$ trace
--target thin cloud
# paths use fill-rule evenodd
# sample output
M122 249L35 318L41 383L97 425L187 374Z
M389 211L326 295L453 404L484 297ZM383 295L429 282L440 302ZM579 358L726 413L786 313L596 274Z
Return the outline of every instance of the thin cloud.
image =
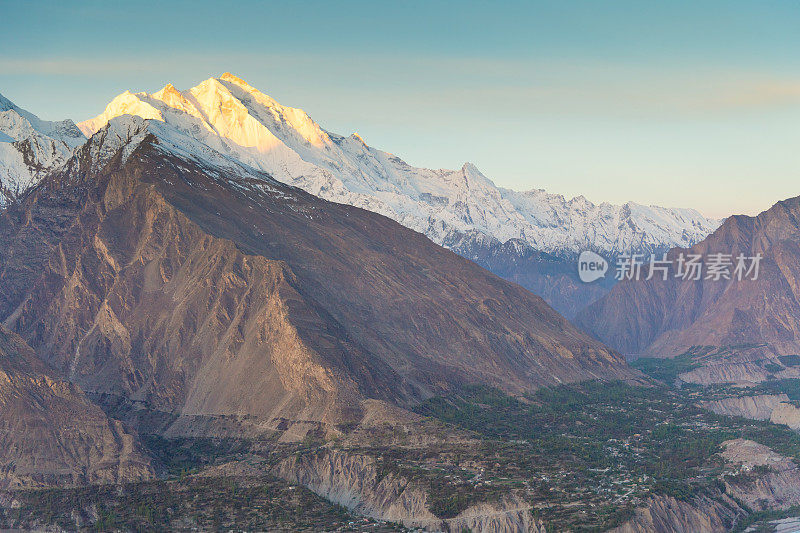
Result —
M28 59L6 58L0 57L0 70L5 75L99 75L116 72L150 70L154 69L153 62L116 60L112 61L106 60L58 59Z
M722 93L718 97L704 102L710 110L762 109L800 106L800 81L774 81L754 84L745 84Z
M294 74L328 79L332 68L353 86L338 89L361 93L365 102L375 99L377 104L389 98L399 105L413 105L444 113L461 111L465 106L480 110L491 104L491 111L510 118L526 114L629 118L698 117L773 110L800 106L800 79L783 78L759 72L735 71L706 71L700 67L577 62L561 59L548 61L507 58L501 60L479 57L428 56L424 57L390 56L367 53L332 62L328 55L309 53L258 53L240 54L234 59L225 54L197 52L154 57L121 57L110 59L41 57L37 58L0 57L0 73L5 76L67 76L92 77L123 73L147 73L166 82L178 76L191 78L195 72L198 82L205 76L236 69L237 65L259 65L256 75L269 73L271 78ZM387 88L386 69L398 73ZM149 87L131 87L132 90L155 90Z

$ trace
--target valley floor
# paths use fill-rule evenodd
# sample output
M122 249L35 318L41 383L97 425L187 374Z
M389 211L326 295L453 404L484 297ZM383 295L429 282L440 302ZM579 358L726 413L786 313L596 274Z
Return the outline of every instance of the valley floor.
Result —
M168 439L154 435L142 435L149 452L162 466L161 480L132 484L4 492L0 527L99 531L182 530L393 531L411 528L452 531L607 531L752 530L800 514L800 436L786 427L763 421L718 415L698 406L721 392L692 386L681 389L633 384L591 382L539 390L535 395L513 398L489 388L467 388L458 394L430 399L405 418L307 433L300 442L283 443L278 435L255 439Z

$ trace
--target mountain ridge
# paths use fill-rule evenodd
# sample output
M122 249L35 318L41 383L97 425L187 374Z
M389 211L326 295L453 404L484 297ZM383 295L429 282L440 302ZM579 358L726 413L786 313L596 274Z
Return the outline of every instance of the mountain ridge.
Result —
M456 170L415 168L393 154L370 147L356 134L345 137L321 128L301 109L284 106L228 72L219 78L210 78L190 90L180 91L170 84L153 94L124 92L112 100L101 115L69 128L73 135L69 144L47 137L46 142L58 148L56 158L31 150L29 141L15 141L20 136L0 121L0 151L8 151L13 170L0 175L3 191L1 202L11 202L49 171L64 163L82 134L91 135L113 117L135 116L170 126L172 134L181 133L172 144L174 150L212 157L212 165L252 169L331 201L357 206L386 216L542 296L561 313L571 318L582 308L607 292L609 284L585 285L578 279L575 264L578 252L584 249L596 250L612 261L619 251L660 252L676 244L691 245L719 224L690 209L672 209L628 203L617 206L606 203L595 205L581 196L570 199L538 189L520 192L498 187L469 162ZM9 113L35 117L8 102Z
M636 377L617 354L581 333L537 297L381 215L350 206L331 203L286 185L215 152L195 153L169 125L126 115L115 119L91 138L62 170L47 177L4 215L9 222L0 237L0 278L14 280L0 290L0 317L90 394L122 397L180 417L254 416L271 432L286 420L334 424L359 420L361 400L371 398L406 407L460 384L481 383L520 393L548 384L586 379ZM39 251L35 257L23 253L33 247ZM30 231L39 233L33 246Z
M794 317L800 316L800 294L797 281L800 275L798 240L800 236L800 196L781 201L755 217L740 215L730 217L711 235L690 249L673 249L668 256L674 260L678 253L712 254L721 253L751 256L762 255L757 279L703 280L697 281L674 279L631 280L620 283L606 296L579 314L576 322L588 331L625 354L673 357L700 345L720 347L741 346L741 362L776 360L778 356L797 353L800 348L800 325ZM629 309L623 318L619 313L620 309Z
M534 189L520 192L497 187L471 163L466 163L458 170L435 170L414 168L393 155L370 147L358 136L343 136L322 129L301 109L283 106L232 74L227 73L219 78L211 78L186 91L179 91L169 84L154 94L126 92L113 100L102 114L78 125L87 134L94 132L111 117L129 113L174 124L187 131L198 126L224 139L225 149L238 152L243 161L270 173L278 180L294 185L326 199L358 206L383 214L425 234L440 245L450 232L480 231L503 242L513 238L521 239L539 251L576 253L586 248L608 253L659 249L689 244L711 231L719 223L690 209L672 209L628 203L618 206L606 203L595 205L580 196L571 199ZM181 124L181 113L197 119L190 125ZM211 137L193 130L201 137L216 147Z
M70 156L73 150L85 142L85 137L71 120L56 122L42 120L32 113L21 108L0 94L0 207L14 201L18 195L34 185L47 173L65 162Z
M170 84L153 94L124 92L113 100L101 115L78 124L85 134L91 134L113 117L131 114L168 124L221 153L326 200L347 204L383 214L501 275L545 296L548 302L568 318L606 292L609 284L585 285L577 278L575 263L579 252L589 248L610 258L622 252L650 253L693 244L719 225L719 221L703 217L696 210L641 205L631 202L620 205L590 203L583 195L570 199L538 189L520 192L497 186L472 163L464 163L458 170L414 168L396 155L368 146L359 135L342 136L322 128L301 109L284 106L228 72L218 78L209 78L191 89L180 91ZM539 252L560 259L557 269L549 259L541 261ZM505 246L513 240L521 246Z

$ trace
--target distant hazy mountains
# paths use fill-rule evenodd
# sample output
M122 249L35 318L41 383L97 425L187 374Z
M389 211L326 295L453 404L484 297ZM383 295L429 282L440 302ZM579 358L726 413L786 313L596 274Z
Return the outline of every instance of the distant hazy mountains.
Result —
M368 146L357 134L346 137L325 131L300 109L285 107L231 74L207 80L192 89L181 92L170 84L154 94L125 92L113 100L102 115L78 125L87 136L95 132L113 117L130 114L163 122L210 147L249 166L267 172L276 179L328 200L352 205L383 214L540 295L568 317L606 291L605 285L582 285L575 274L575 254L586 248L611 256L621 252L665 250L675 246L691 246L718 226L718 221L711 220L690 209L673 209L629 203L619 206L605 204L595 205L580 196L571 200L539 190L519 192L497 187L471 163L457 170L433 170L412 167L394 155Z
M672 357L695 347L712 347L720 352L715 363L737 363L712 369L717 375L701 379L724 381L762 381L771 373L781 377L799 377L800 369L778 356L794 356L800 352L800 197L780 202L756 217L736 216L728 218L718 230L690 250L674 250L669 254L673 258L682 252L706 255L716 253L751 256L762 254L758 278L687 281L671 276L666 282L656 276L650 281L624 281L616 285L608 295L582 312L576 320L579 324L609 345L626 354L662 357Z

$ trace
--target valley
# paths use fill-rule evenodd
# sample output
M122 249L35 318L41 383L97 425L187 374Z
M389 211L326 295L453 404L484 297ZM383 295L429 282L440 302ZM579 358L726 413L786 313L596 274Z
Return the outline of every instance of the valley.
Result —
M800 515L800 368L795 281L800 203L789 199L756 217L730 217L720 224L689 209L599 204L536 191L518 192L497 187L471 163L458 170L418 169L354 136L344 137L324 130L302 110L281 105L234 75L224 74L182 92L170 84L154 94L123 92L97 118L79 123L45 121L1 99L2 196L0 226L0 529L64 531L444 531L448 532L743 531ZM606 254L718 250L723 245L736 252L765 254L763 277L749 284L644 280L579 282L575 254L585 248Z
M269 527L302 530L311 523L324 524L327 531L343 530L382 531L427 528L451 531L492 529L547 531L624 531L645 518L668 521L675 530L695 528L705 520L737 532L761 519L791 516L800 504L799 480L800 434L769 422L717 415L697 406L706 397L702 390L674 390L655 385L589 382L581 385L557 386L515 399L491 388L467 388L455 394L430 399L400 420L339 427L335 437L312 433L296 444L282 443L279 432L267 439L168 438L142 435L150 456L165 468L165 479L124 485L118 489L49 489L5 494L18 503L4 514L4 528L50 523L64 527L133 528L161 524L177 530L199 527ZM344 507L334 510L311 492ZM212 509L238 509L237 514L215 513ZM670 507L686 507L679 515L670 515ZM122 502L138 502L135 508Z

